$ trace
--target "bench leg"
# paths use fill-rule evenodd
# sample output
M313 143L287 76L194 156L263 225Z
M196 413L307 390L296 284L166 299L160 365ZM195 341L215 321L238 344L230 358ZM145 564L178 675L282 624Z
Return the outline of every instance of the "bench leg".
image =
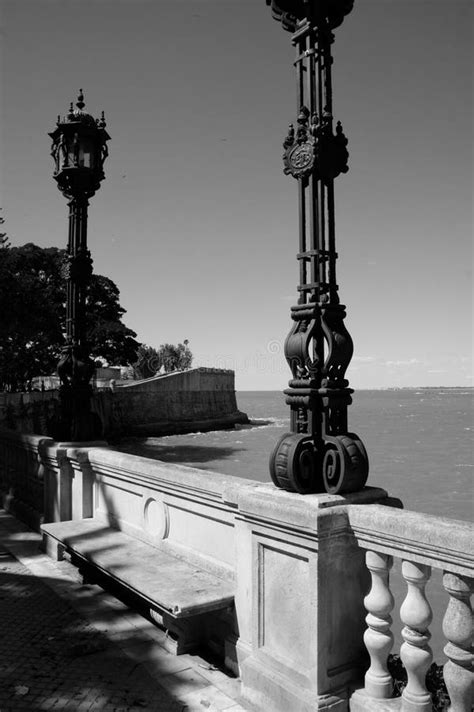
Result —
M94 576L91 567L87 566L79 566L78 570L80 575L82 579L82 585L89 585L96 584L97 580Z
M195 650L199 647L202 641L202 626L198 618L175 619L165 613L161 613L151 608L149 612L152 620L162 629L166 632L166 638L163 644L170 654L179 655L191 652Z
M62 561L64 558L65 547L56 539L44 533L42 543L40 548L45 553L51 558L56 561Z

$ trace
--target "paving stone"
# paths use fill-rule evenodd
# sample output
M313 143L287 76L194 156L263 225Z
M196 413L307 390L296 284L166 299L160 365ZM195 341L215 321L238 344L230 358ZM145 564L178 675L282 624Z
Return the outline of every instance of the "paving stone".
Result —
M182 697L181 699L184 705L184 712L191 712L191 710L199 710L202 712L221 712L233 704L233 700L221 691L210 685L202 690L196 691Z
M191 668L166 675L165 675L160 678L160 684L176 698L181 699L192 692L201 690L208 686L208 681L201 675Z
M228 709L234 712L246 712L237 704L240 683L197 655L173 656L162 647L166 640L166 633L96 585L80 583L77 570L68 561L54 562L39 551L40 536L0 510L0 619L2 626L0 641L0 712L42 712L48 710L119 712L190 712L183 699L205 712Z
M192 661L191 665L213 685L235 700L239 698L241 693L241 683L240 679L236 678L231 674L226 672L204 660L196 656L189 656Z
M147 709L148 701L157 700L156 710L178 711L182 707L169 697L146 670L136 666L130 658L93 625L79 616L70 605L58 597L16 560L12 559L0 568L0 619L2 623L2 635L0 639L0 689L2 693L2 712L29 710L62 710L83 685L87 695L86 699L77 701L76 710L87 710L92 708L104 710L113 708L108 701L119 692L123 706L129 709Z

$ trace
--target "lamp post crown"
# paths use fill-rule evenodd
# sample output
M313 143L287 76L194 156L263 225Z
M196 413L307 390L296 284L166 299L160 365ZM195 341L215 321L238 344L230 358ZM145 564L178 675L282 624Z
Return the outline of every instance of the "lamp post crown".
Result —
M266 0L266 4L271 7L273 17L282 23L283 28L288 31L293 32L297 29L298 23L306 19L314 22L318 24L323 21L327 22L330 28L338 27L343 21L345 16L350 13L353 8L354 0Z
M97 125L101 128L105 128L106 125L103 111L102 111L100 120L95 118L91 115L83 110L85 106L83 90L80 88L75 107L74 109L74 102L71 101L68 112L62 118L58 115L57 126L73 123L79 123L91 126Z
M80 90L80 93L78 97L78 102L77 100L76 105L79 109L81 112L85 105L82 87Z
M100 118L95 118L84 111L85 104L83 90L80 89L75 108L71 101L68 113L64 117L58 116L57 124L55 130L49 134L53 141L51 153L55 162L54 178L63 194L68 198L81 196L90 198L97 191L104 177L103 164L108 155L107 142L111 138L105 129L106 123L103 110Z

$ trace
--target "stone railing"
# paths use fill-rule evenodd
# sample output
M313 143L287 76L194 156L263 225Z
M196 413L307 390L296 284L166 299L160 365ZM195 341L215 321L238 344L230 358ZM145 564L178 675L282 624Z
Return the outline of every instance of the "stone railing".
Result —
M323 494L304 497L255 482L124 454L105 446L54 443L51 439L3 431L0 435L0 485L7 508L33 524L94 518L160 548L169 548L191 561L198 560L235 582L235 606L212 624L212 634L227 663L242 680L243 705L262 712L342 712L431 711L431 700L423 679L433 657L428 644L432 611L424 588L432 568L443 571L446 602L443 627L448 661L444 676L451 700L450 712L472 712L469 695L471 616L469 601L473 568L471 529L468 524L401 510L385 491L371 487L347 497ZM409 679L401 698L393 698L393 683L386 664L393 638L391 616L395 590L388 583L393 558L401 560L402 581L407 593L400 612L403 627L401 657Z
M365 675L365 687L354 694L351 701L351 710L355 712L400 709L404 712L431 712L433 700L424 680L433 660L430 644L430 630L433 614L425 589L433 568L443 572L443 584L446 594L446 607L442 627L446 643L443 651L449 660L444 667L444 679L451 702L450 712L471 712L473 675L471 594L473 590L474 544L473 529L468 523L374 505L370 507L351 506L348 511L350 524L360 546L366 551L365 562L371 576L371 588L364 600L367 626L363 639L370 657L370 666ZM401 560L401 571L405 584L406 594L399 611L402 623L400 657L407 674L407 682L399 700L393 700L394 685L387 663L394 641L391 615L395 603L390 584L390 573L395 558Z
M0 430L0 489L3 507L14 514L37 530L43 520L44 510L44 481L45 469L44 458L48 444L54 442L49 438L32 435L24 435L15 431L7 430Z

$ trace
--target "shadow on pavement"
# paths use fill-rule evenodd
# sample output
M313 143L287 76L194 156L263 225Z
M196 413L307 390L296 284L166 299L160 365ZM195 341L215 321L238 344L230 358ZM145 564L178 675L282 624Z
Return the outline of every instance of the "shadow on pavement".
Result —
M2 633L0 637L0 709L4 712L37 711L51 709L53 704L61 708L68 702L67 709L94 709L120 712L145 709L174 712L183 711L183 703L175 700L157 683L142 661L150 658L150 651L157 650L157 643L150 638L118 629L115 633L122 643L137 646L140 659L135 660L125 654L113 640L114 626L123 616L123 605L117 602L117 610L110 606L109 620L101 614L101 631L91 621L84 618L54 591L7 552L1 551L0 556L0 617ZM160 677L159 658L155 663L155 675ZM88 589L79 583L69 582L70 587ZM164 676L170 670L162 670ZM111 636L107 631L110 626Z

